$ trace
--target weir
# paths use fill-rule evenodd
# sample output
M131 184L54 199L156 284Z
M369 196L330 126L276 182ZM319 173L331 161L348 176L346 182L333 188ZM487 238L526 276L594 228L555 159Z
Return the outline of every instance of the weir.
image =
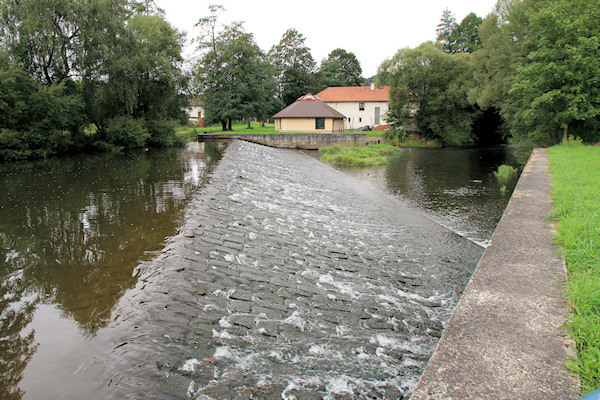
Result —
M138 395L145 398L254 398L275 399L314 398L408 398L429 358L456 303L482 253L481 247L430 221L411 208L349 176L299 152L270 148L236 140L231 143L209 183L188 206L187 221L182 231L168 243L160 256L139 268L139 285L124 296L115 312L114 329L122 334L113 336L104 357L94 358L105 367L99 382L112 382L101 390L98 399Z
M316 150L322 147L335 146L356 146L361 147L366 145L366 133L360 133L329 134L313 133L286 133L264 134L217 134L203 133L196 136L199 141L211 140L236 139L259 144L271 147L293 149Z

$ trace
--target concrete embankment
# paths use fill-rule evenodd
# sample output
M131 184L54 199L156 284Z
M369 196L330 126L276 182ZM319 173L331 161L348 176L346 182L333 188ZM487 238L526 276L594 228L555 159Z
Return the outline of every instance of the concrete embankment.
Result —
M340 146L366 146L366 134L362 133L329 134L311 133L299 133L285 134L281 133L269 134L212 134L206 133L204 134L198 134L198 140L231 139L238 139L271 147L280 148L314 150L324 147L337 145Z
M562 298L561 286L565 280L566 270L564 260L558 253L558 247L552 244L555 233L551 223L543 219L552 208L550 197L551 187L545 150L535 148L501 220L460 301L434 353L427 366L411 399L415 400L428 399L577 399L578 382L575 376L566 369L565 363L569 358L569 349L572 343L562 326L566 321L568 306Z

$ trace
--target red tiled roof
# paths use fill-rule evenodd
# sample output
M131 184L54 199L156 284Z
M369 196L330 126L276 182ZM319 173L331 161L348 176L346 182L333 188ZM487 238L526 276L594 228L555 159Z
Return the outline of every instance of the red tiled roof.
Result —
M358 86L354 87L330 87L318 93L316 96L325 102L348 102L355 101L353 102L384 101L389 101L389 86L376 87L372 91L370 86Z
M309 93L308 95L303 96L293 103L273 116L273 118L345 118L345 116L324 103L317 97Z

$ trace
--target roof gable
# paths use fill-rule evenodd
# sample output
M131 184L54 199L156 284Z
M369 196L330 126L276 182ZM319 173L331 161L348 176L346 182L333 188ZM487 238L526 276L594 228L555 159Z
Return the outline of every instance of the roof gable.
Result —
M389 86L374 87L372 91L370 86L358 86L354 87L330 87L318 93L316 96L325 102L357 102L380 101L389 101Z
M345 116L326 104L317 97L309 93L306 95L301 97L293 103L273 116L273 118L345 118Z

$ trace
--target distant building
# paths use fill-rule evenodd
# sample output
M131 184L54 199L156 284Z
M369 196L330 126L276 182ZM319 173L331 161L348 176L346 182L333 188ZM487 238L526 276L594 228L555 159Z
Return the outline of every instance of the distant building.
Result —
M343 133L345 126L345 116L323 102L318 97L308 93L290 105L273 116L275 120L275 131L280 132L317 133Z
M389 107L389 86L376 87L374 83L369 86L345 87L330 87L315 95L319 98L326 104L345 115L347 129L356 129L360 127L367 126L373 128L377 126L386 124L384 117Z
M203 102L198 98L194 98L190 104L188 105L187 112L189 120L198 123L202 127L204 126L203 121L204 115Z

